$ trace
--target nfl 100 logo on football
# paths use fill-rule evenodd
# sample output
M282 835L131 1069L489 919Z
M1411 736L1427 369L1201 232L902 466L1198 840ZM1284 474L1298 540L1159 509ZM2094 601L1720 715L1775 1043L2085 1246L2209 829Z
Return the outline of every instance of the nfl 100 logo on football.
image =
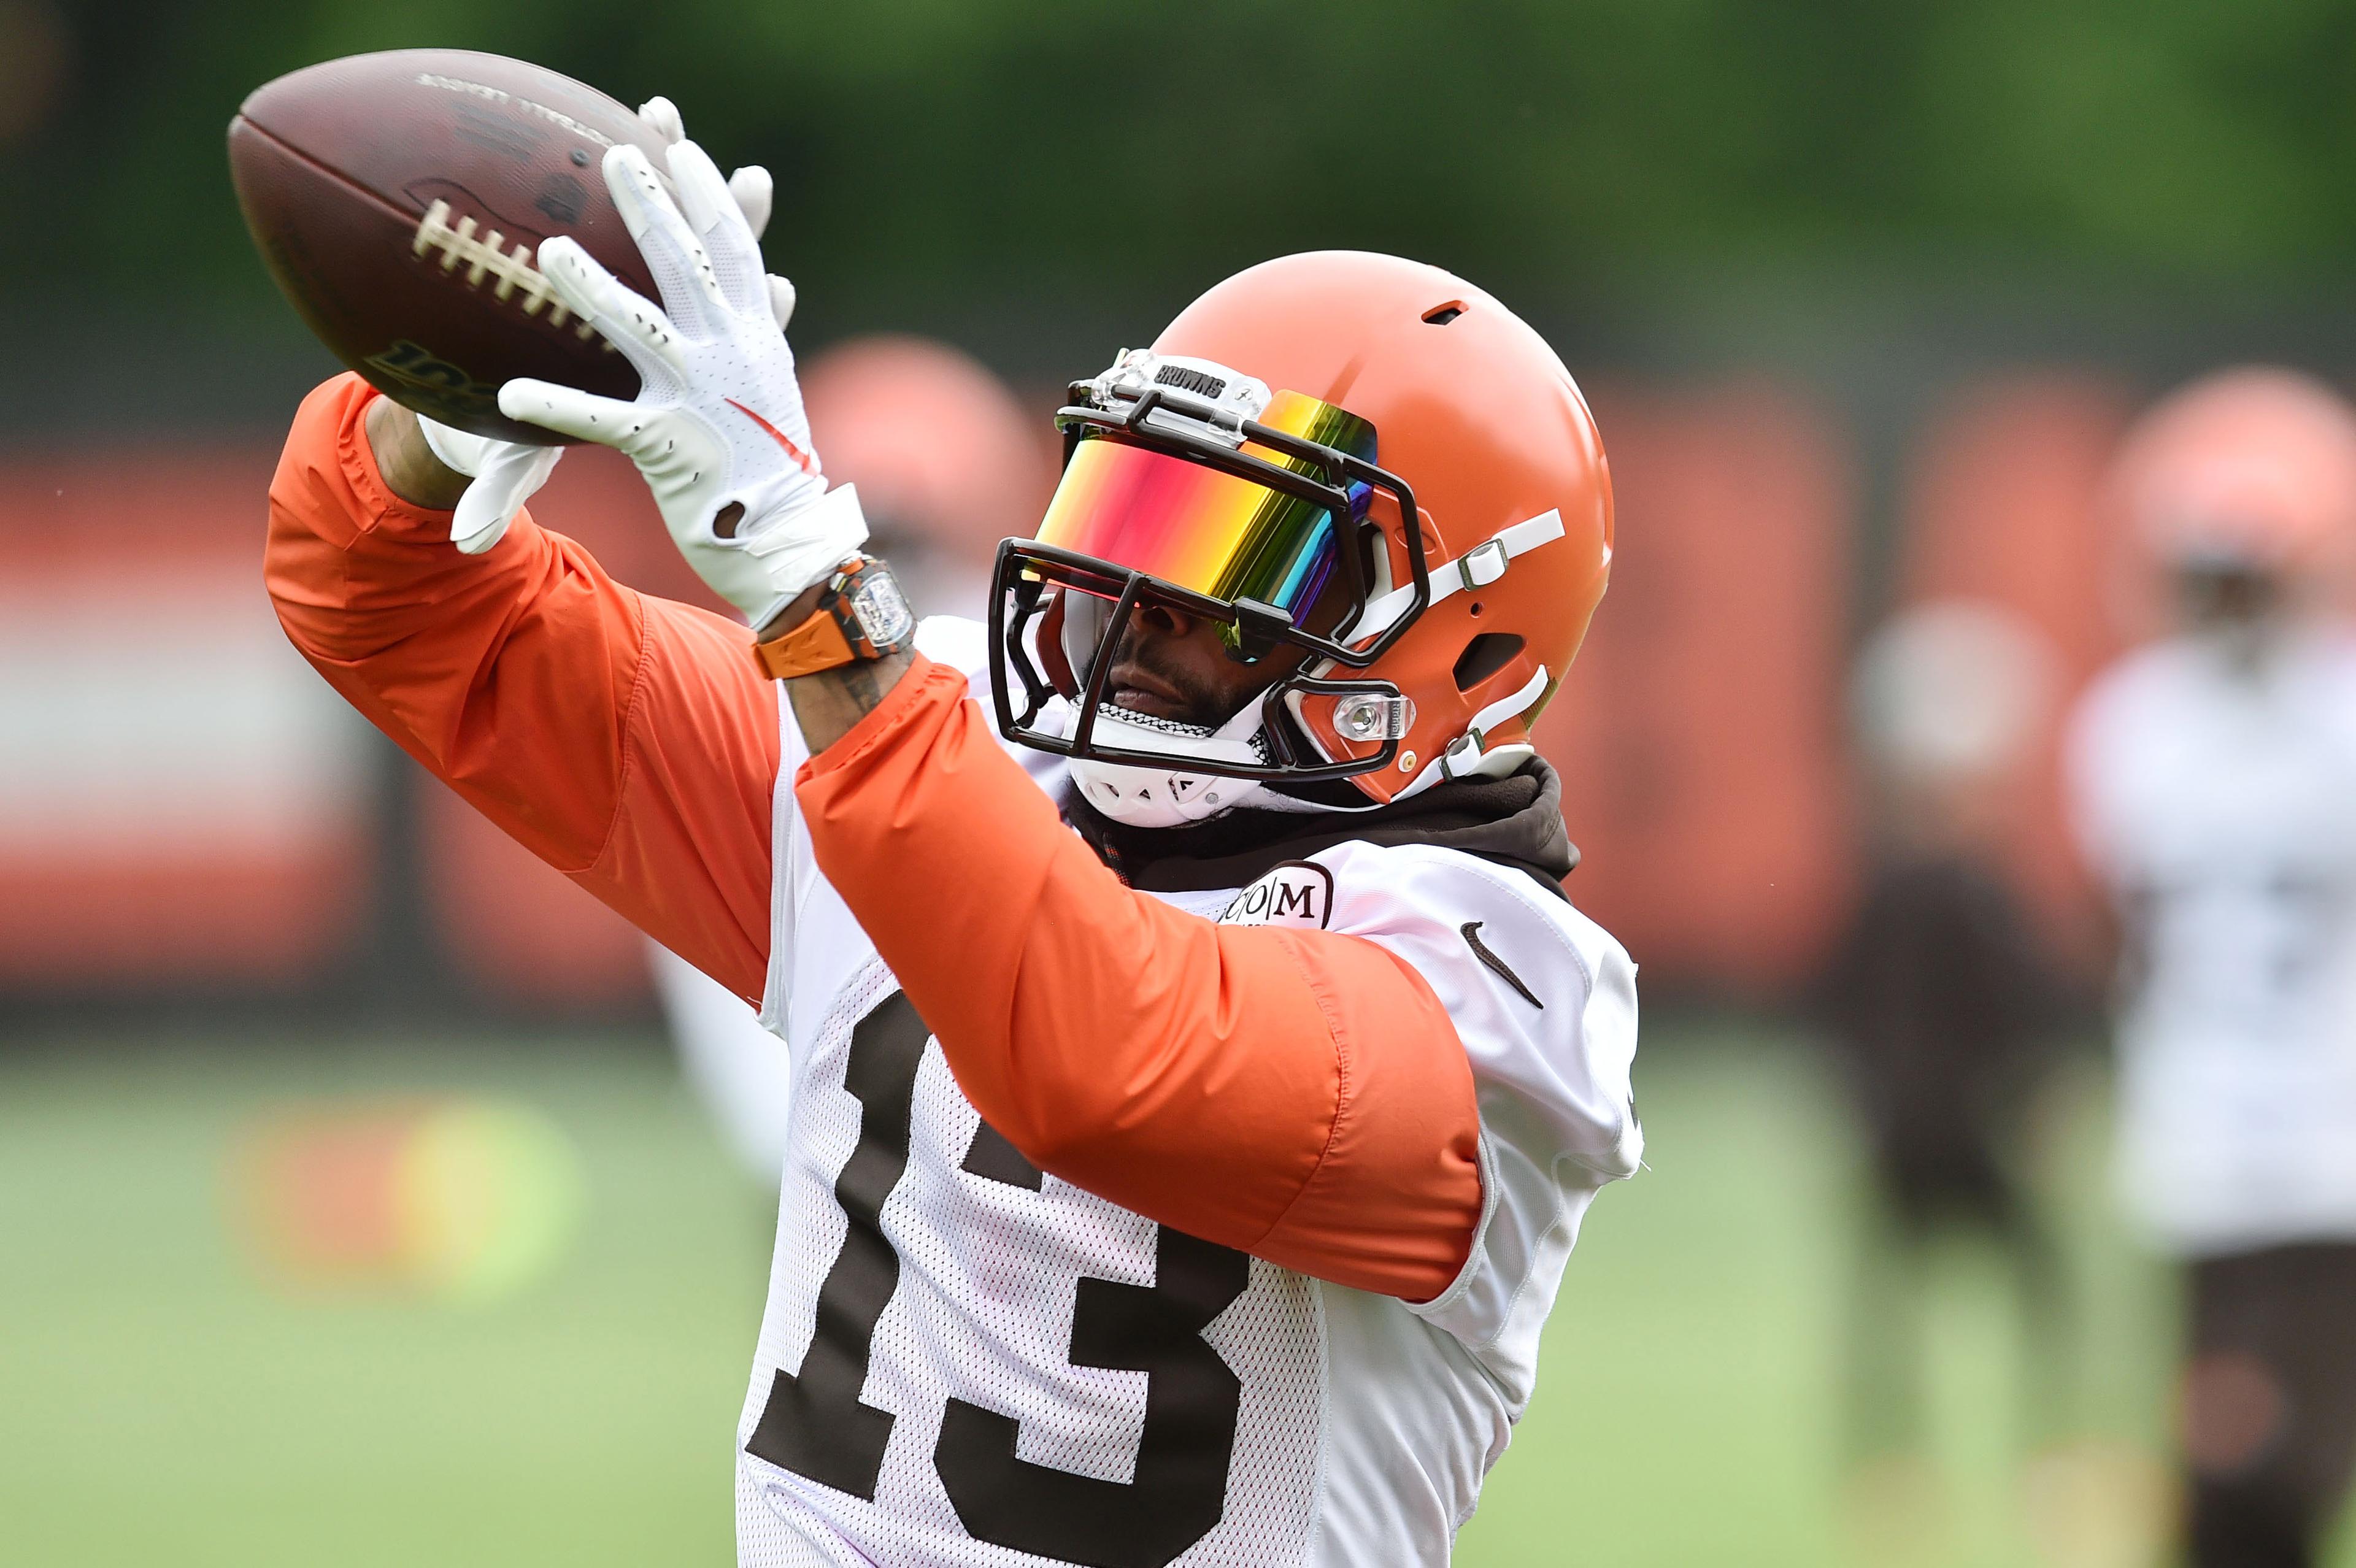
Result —
M1311 861L1291 861L1281 864L1237 893L1218 917L1221 923L1246 925L1278 924L1324 929L1329 924L1333 901L1333 879L1326 868Z

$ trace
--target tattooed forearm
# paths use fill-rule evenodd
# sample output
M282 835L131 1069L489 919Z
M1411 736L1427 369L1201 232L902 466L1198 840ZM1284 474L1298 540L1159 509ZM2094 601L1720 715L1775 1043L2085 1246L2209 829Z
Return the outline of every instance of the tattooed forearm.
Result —
M795 716L813 757L830 746L883 701L914 663L914 654L903 651L873 661L857 662L813 675L793 677L786 683Z
M789 678L785 682L795 716L813 757L831 745L884 699L915 661L912 653L903 652L872 661L859 661L815 674ZM817 610L824 587L817 584L794 600L759 631L760 637L772 638L809 619Z

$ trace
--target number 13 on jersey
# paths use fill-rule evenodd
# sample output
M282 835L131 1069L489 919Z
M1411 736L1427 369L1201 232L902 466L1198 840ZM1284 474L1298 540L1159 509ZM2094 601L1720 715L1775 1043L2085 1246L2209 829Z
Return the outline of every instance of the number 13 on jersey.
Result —
M1244 1254L1159 1227L1153 1285L1082 1276L1076 1281L1069 1364L1147 1373L1144 1421L1131 1482L1119 1484L1019 1458L1019 1418L957 1397L948 1400L932 1460L962 1526L977 1540L1082 1568L1163 1568L1220 1522L1239 1414L1240 1381L1202 1333L1247 1288L1250 1262ZM883 1209L909 1168L916 1077L930 1033L903 993L892 992L852 1029L844 1086L861 1105L859 1136L833 1187L847 1223L844 1240L819 1290L813 1338L798 1373L778 1371L745 1451L763 1460L838 1491L873 1501L896 1417L862 1402L878 1324L899 1286L904 1261L884 1231ZM970 1179L1040 1188L1041 1177L984 1124L959 1168Z

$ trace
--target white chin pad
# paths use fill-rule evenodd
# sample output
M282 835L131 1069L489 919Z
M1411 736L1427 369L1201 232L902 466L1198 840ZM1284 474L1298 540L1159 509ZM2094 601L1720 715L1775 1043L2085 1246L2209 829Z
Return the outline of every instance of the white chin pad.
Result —
M1245 803L1263 788L1259 782L1185 771L1187 760L1257 764L1266 760L1257 740L1262 720L1257 698L1217 730L1165 720L1108 706L1100 708L1093 735L1098 743L1122 749L1166 753L1172 761L1168 767L1076 760L1068 767L1083 799L1106 817L1137 827L1174 827L1208 818Z

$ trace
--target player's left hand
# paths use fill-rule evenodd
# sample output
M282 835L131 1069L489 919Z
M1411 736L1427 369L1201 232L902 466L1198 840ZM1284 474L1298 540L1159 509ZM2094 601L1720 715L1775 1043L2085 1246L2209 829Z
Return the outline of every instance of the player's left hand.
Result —
M420 415L418 422L429 448L444 465L472 480L461 497L453 521L452 540L462 553L484 554L498 543L517 514L548 480L564 449L506 442L459 431ZM765 231L773 207L773 181L766 168L747 165L728 176L727 187L755 240ZM668 146L685 140L684 123L674 102L659 95L639 107L638 119ZM790 318L794 299L790 283L774 275L765 280L780 330Z
M453 520L451 540L463 554L478 555L497 545L526 502L544 485L562 453L562 447L531 445L473 434L440 423L421 414L417 422L425 443L441 464L470 480L459 499Z
M791 294L772 292L751 220L707 154L683 136L667 147L676 204L645 153L626 144L610 149L603 165L607 184L663 297L659 305L632 292L567 238L542 245L539 263L564 301L628 357L642 380L639 397L626 403L542 381L519 379L501 388L500 407L508 417L619 449L637 464L682 554L708 584L758 628L858 549L867 531L851 486L828 487L812 447L791 353L780 325Z

